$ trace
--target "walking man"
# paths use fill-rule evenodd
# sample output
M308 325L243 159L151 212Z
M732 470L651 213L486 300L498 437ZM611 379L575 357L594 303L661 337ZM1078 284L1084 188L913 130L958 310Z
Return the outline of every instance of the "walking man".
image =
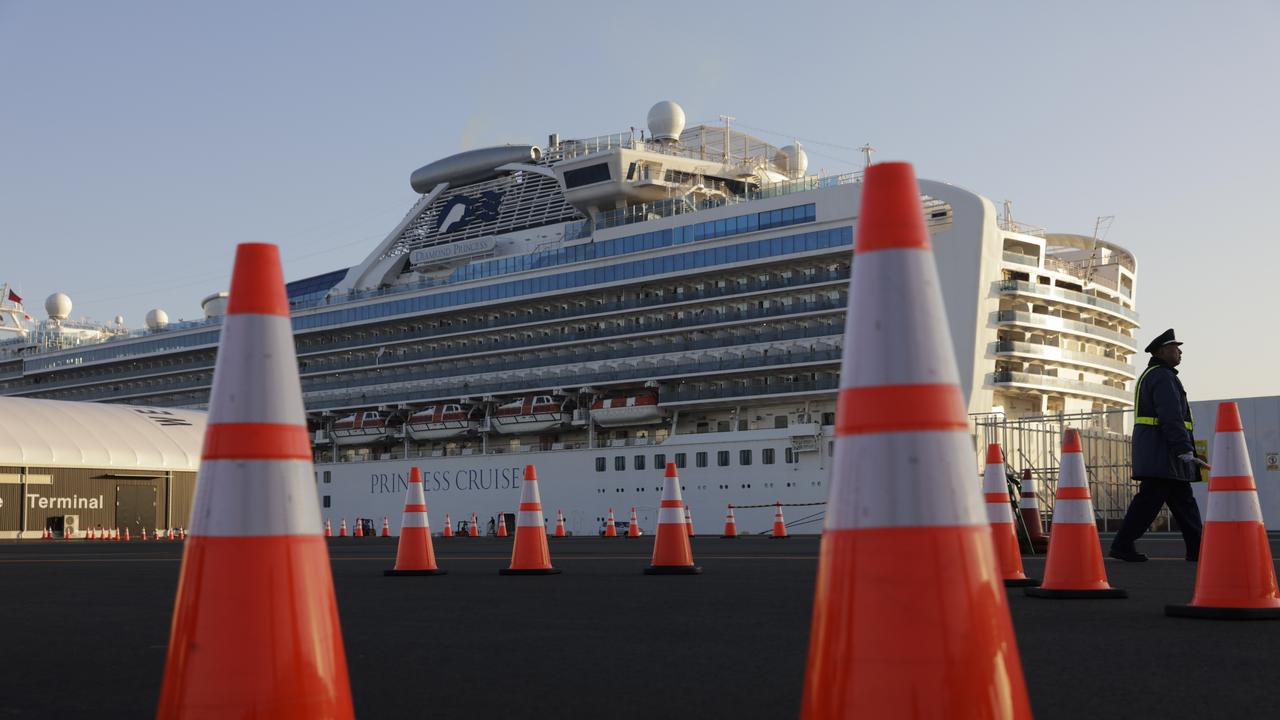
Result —
M1135 391L1135 421L1132 439L1132 477L1141 484L1110 547L1110 557L1130 562L1147 561L1147 555L1138 552L1134 544L1147 530L1163 505L1167 504L1183 536L1188 561L1198 560L1202 528L1201 516L1189 483L1200 480L1200 468L1208 464L1195 454L1192 417L1185 390L1176 370L1182 359L1181 343L1176 340L1173 329L1168 329L1144 348L1152 356L1147 367L1137 380Z

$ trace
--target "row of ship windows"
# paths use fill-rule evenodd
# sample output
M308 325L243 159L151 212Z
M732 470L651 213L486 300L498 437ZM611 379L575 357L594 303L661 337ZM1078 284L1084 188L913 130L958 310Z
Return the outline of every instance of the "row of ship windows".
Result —
M664 230L628 236L516 257L491 260L471 264L454 271L449 277L449 282L458 282L585 261L711 239L811 222L816 220L816 204L808 204L686 225Z
M501 300L565 289L569 289L759 259L838 247L853 244L853 227L843 227L754 241L730 246L697 250L650 259L625 262L603 267L584 269L535 278L497 283L491 285L375 304L364 307L333 311L292 319L295 330L376 319L395 315L441 309L454 306Z
M690 251L652 259L630 261L603 267L572 271L536 278L498 283L487 286L379 303L357 308L332 311L291 319L295 331L496 300L696 269L726 264L852 245L854 228L847 226L780 237L770 238L729 246ZM26 366L29 372L61 366L108 359L119 356L144 354L212 344L218 341L219 331L215 330L192 335L132 344L125 348L106 348L80 353L71 358L29 359Z
M753 464L753 449L743 449L738 452L738 466L748 466ZM761 452L761 463L765 465L776 464L776 452L774 448L763 448ZM732 455L731 451L723 450L716 452L716 463L718 467L729 467ZM709 467L709 453L705 451L695 452L695 467L704 468ZM613 470L618 471L625 471L629 468L626 455L613 456ZM647 455L632 455L631 469L645 471ZM653 455L653 469L662 469L666 467L667 455L659 453ZM687 463L687 453L674 453L672 462L679 468L685 468ZM798 457L792 448L784 448L784 463L798 463ZM595 462L596 472L605 472L608 467L608 457L596 457Z

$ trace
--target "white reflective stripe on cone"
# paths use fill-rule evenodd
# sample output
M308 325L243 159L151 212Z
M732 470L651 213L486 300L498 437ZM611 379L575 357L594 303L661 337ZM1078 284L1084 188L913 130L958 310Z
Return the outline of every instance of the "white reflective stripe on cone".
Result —
M1063 453L1060 462L1060 471L1057 488L1070 487L1088 487L1083 457L1081 453Z
M406 491L406 505L425 505L425 497L422 484L421 482L417 483L410 482Z
M420 512L411 512L404 515L402 522L401 529L416 528L429 528L429 521L426 513Z
M250 423L303 424L305 418L290 318L272 315L250 314L227 315L223 320L208 414L211 423Z
M671 524L686 525L682 508L668 507L660 507L658 514L658 524Z
M986 503L988 523L992 524L1013 524L1012 514L1009 503Z
M661 500L667 501L672 500L678 500L682 501L682 495L680 487L680 482L678 478L672 478L664 480L664 486L663 493Z
M1244 437L1242 432L1217 433L1213 445L1212 466L1211 477L1235 477L1252 476L1251 460L1248 456Z
M1210 491L1208 495L1208 507L1206 522L1244 522L1251 521L1262 522L1263 518L1256 491Z
M517 527L544 527L544 517L542 511L538 510L517 511Z
M538 489L538 484L536 480L530 481L522 481L521 495L520 504L535 503L540 503L540 493Z
M1007 493L1008 489L1007 481L1004 470L1004 465L1000 464L988 464L984 472L982 489L983 493Z
M191 520L190 534L205 536L272 536L322 534L322 528L311 460L203 460L200 466Z
M1038 497L1033 494L1029 497L1022 497L1019 501L1019 509L1039 509L1039 504Z
M856 302L852 302L847 317L844 338L858 338L859 349L844 352L840 377L842 388L908 384L958 384L957 366L950 356L952 346L949 328L940 299L942 295L933 253L919 249L887 249L861 255L853 265L852 287L856 288Z
M981 526L987 523L980 496L968 482L952 482L946 473L963 473L967 463L972 463L973 443L966 431L949 430L867 434L837 437L824 529L831 530L890 527L955 526Z
M1095 524L1091 500L1081 499L1072 499L1068 500L1060 499L1055 502L1053 518L1053 525L1066 524Z

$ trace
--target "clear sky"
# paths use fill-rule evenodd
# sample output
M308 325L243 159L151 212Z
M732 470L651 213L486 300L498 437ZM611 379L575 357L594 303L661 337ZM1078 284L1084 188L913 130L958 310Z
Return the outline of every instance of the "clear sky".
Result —
M1092 233L1096 216L1116 215L1108 237L1137 254L1143 342L1172 325L1185 342L1184 378L1194 398L1276 394L1275 358L1280 357L1277 280L1280 264L1276 211L1280 188L1280 5L1275 2L843 3L155 2L0 2L0 279L18 286L39 318L45 295L64 290L76 302L72 316L108 320L120 313L136 328L149 308L163 307L173 319L200 317L199 299L226 286L234 244L248 240L279 243L289 280L356 264L416 200L407 180L412 169L458 150L503 142L545 143L548 132L585 137L644 126L646 110L660 98L680 101L693 123L732 114L741 128L781 145L796 137L807 143L811 173L861 167L857 146L870 141L881 159L911 160L920 174L1013 202L1015 219L1063 232Z

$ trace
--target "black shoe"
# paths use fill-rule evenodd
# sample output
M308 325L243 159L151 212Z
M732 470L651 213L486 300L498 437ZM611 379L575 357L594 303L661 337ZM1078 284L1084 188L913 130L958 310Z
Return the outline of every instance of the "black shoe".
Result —
M1115 548L1111 548L1109 552L1110 557L1127 562L1144 562L1148 560L1148 556L1144 554L1140 553L1135 550L1122 550Z

